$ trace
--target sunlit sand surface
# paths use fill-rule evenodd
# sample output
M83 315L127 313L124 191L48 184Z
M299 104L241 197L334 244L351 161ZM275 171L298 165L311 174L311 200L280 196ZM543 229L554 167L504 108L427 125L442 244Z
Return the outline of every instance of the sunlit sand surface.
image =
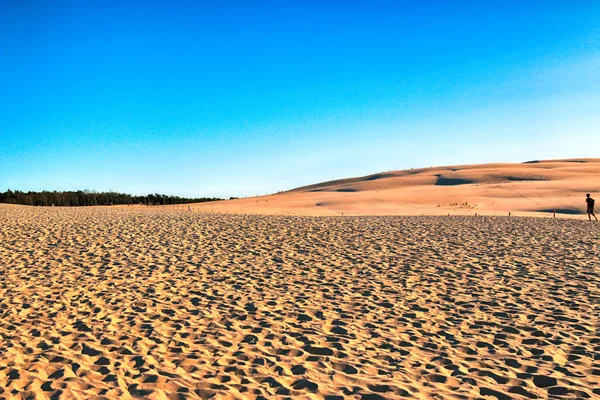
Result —
M273 195L226 201L196 204L195 208L209 212L296 215L469 215L509 215L548 217L552 216L581 218L586 210L585 193L591 193L600 199L600 159L573 159L531 162L527 163L462 165L414 169L398 171L387 171L365 176L320 183Z
M404 397L466 399L548 398L599 398L600 394L600 246L600 224L579 220L465 216L339 217L268 216L209 214L152 208L37 208L0 205L0 398L128 398L173 399L236 398L391 399Z

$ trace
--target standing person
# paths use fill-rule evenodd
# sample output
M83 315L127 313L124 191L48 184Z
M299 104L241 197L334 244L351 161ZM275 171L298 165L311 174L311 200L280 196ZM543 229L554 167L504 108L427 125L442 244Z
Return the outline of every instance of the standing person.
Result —
M598 220L596 216L595 217L594 210L595 201L592 197L591 199L589 192L587 195L586 193L587 212L589 220L591 221L591 216L593 216L594 217L597 222Z

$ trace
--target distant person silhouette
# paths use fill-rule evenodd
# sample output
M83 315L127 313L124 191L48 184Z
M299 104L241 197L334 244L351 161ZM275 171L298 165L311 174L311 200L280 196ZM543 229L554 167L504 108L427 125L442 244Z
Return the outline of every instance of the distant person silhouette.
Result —
M587 195L586 193L587 212L589 220L591 221L591 216L593 216L594 217L597 222L598 220L596 216L595 217L594 210L595 201L592 197L591 199L589 192Z

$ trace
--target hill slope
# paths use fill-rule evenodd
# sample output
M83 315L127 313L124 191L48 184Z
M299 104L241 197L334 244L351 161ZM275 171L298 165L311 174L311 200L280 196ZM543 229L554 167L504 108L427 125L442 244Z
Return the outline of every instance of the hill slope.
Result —
M574 159L535 161L518 164L485 164L437 167L385 172L360 177L324 182L297 188L280 194L197 205L198 209L232 213L328 215L348 215L475 214L505 215L510 211L519 215L538 215L555 211L560 214L579 215L585 212L584 196L586 192L595 193L600 192L600 159ZM600 201L600 194L595 195Z

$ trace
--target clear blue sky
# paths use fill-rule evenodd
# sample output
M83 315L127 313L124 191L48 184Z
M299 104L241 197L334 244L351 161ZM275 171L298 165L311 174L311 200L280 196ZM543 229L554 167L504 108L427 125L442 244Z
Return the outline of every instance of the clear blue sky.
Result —
M385 170L438 165L570 157L600 157L600 1L285 1L129 2L114 2L0 1L0 190L63 190L76 189L113 190L138 194L153 192L191 196L239 196L263 194L330 179L357 176Z

